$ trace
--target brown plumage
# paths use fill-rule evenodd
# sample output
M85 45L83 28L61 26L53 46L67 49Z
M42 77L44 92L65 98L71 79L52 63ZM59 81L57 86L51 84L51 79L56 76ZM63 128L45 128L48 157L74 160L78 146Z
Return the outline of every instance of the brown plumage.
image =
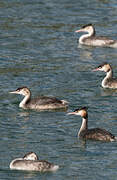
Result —
M109 132L104 129L96 128L92 129L88 129L81 132L80 133L80 138L93 140L106 141L114 141L114 137L116 137Z

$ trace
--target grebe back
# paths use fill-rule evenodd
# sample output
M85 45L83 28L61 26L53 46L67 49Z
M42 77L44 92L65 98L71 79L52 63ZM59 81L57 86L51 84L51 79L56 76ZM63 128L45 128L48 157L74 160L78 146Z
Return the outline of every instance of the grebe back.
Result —
M80 129L78 133L78 137L85 140L96 140L100 141L109 142L116 141L117 138L109 132L104 129L98 128L88 129L88 115L87 108L85 107L84 107L74 110L74 112L67 113L73 115L78 115L82 117L82 124Z

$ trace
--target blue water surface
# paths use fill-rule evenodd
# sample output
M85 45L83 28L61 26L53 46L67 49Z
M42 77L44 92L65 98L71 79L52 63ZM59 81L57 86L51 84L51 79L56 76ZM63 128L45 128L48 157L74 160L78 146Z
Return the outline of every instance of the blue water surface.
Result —
M81 34L76 34L75 31L87 23L94 23L98 35L102 35L109 36L114 39L117 39L117 4L116 0L60 0L48 0L44 1L40 0L1 0L0 3L0 103L0 170L0 179L11 180L33 179L62 180L117 180L117 142L111 143L94 142L88 141L85 145L77 139L77 133L81 125L81 118L77 116L68 116L66 111L44 112L28 111L18 108L19 103L23 97L16 95L9 94L9 92L14 90L19 87L26 86L30 88L33 96L41 94L50 96L54 96L69 101L69 107L68 112L80 106L88 106L89 118L89 127L100 127L108 130L117 136L117 90L105 90L101 88L101 81L104 77L104 73L93 73L92 69L105 61L111 63L115 76L117 76L117 49L80 46L78 44L78 39ZM29 151L33 151L37 153L40 159L45 159L59 165L60 169L53 173L46 173L19 171L13 171L9 169L9 164L14 158L21 157Z

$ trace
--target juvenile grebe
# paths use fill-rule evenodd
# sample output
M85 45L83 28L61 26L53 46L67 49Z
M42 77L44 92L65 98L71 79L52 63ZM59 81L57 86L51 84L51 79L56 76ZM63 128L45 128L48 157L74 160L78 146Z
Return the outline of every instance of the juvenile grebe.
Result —
M80 129L78 133L78 137L85 140L89 139L92 140L97 140L107 142L112 141L116 141L116 137L109 132L104 129L97 128L89 129L88 128L88 115L87 108L85 107L81 107L83 108L77 109L73 112L67 113L73 115L78 115L82 117L82 124Z
M19 88L16 90L12 92L9 93L20 94L24 96L25 96L24 99L20 102L19 107L23 108L24 109L29 109L44 110L51 109L49 110L56 109L64 109L62 108L66 109L68 106L68 102L64 100L60 100L54 97L40 96L36 97L38 98L31 99L31 94L30 90L26 87L23 87Z
M109 37L97 36L96 37L96 32L94 26L92 24L88 24L84 26L80 29L74 32L86 32L89 34L82 35L79 39L79 43L81 44L93 46L109 47L117 48L117 40L113 40L108 38Z
M102 71L106 72L106 77L103 79L101 84L103 88L109 88L116 89L117 87L117 78L113 78L113 73L111 65L107 63L104 63L98 66L98 67L93 70L94 71Z
M11 161L10 165L10 169L15 170L20 170L35 171L45 172L48 171L55 171L60 167L57 165L55 165L51 163L44 160L39 160L37 155L33 152L31 152L27 153L23 158L17 158L12 161Z

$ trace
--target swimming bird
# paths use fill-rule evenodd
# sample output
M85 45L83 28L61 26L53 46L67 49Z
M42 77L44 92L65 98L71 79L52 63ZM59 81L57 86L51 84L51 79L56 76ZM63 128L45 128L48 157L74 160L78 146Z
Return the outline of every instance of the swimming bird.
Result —
M31 97L31 91L26 87L20 87L22 88L18 88L17 90L10 92L10 93L23 95L24 97L24 99L20 102L19 107L23 108L24 109L29 109L44 110L62 109L66 109L68 106L68 102L64 100L60 100L55 97L39 96L33 99Z
M55 171L59 169L59 166L44 160L39 160L37 155L35 154L37 153L31 152L27 153L23 158L17 158L11 161L10 165L10 169L15 170L19 170L34 171L38 171L42 172L51 171Z
M110 64L105 62L105 63L102 64L97 67L98 68L93 69L93 71L104 71L106 73L106 77L103 79L101 84L103 88L107 88L116 89L117 87L117 78L113 78L113 72L112 68Z
M101 36L96 36L96 32L94 26L91 24L86 24L88 25L84 25L81 29L75 31L76 33L79 32L85 32L89 34L82 35L79 39L79 43L83 45L95 46L108 47L117 48L117 40L113 40L107 37Z
M88 140L96 140L100 141L109 142L116 141L117 137L116 137L109 132L104 129L98 128L96 128L88 129L88 115L87 108L85 107L84 107L74 110L74 112L67 113L70 115L78 115L82 117L82 124L80 129L78 133L78 137L81 139L86 140L90 139Z

